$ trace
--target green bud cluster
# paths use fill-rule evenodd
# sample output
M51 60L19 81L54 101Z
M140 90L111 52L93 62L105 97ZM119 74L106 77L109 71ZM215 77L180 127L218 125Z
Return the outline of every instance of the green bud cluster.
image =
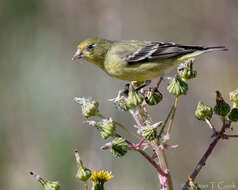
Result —
M111 152L113 156L117 157L121 157L125 155L127 153L128 149L128 145L126 141L124 141L126 140L120 137L116 137L112 142L107 143L103 146L100 148L104 150L107 149L109 149Z
M210 120L212 118L213 112L212 108L206 105L201 102L199 102L197 106L197 108L195 112L195 115L197 119L202 120L203 120L203 121L207 119Z
M75 177L77 178L81 181L85 183L86 183L91 176L91 170L85 167L84 166L82 160L80 159L78 151L75 151L75 156L77 163L77 165L78 169Z
M99 105L99 103L97 101L93 100L90 98L89 99L83 98L79 98L75 97L74 100L81 105L82 113L83 116L87 118L94 116L97 116L99 113L98 109Z
M149 125L150 126L147 126L143 127L142 131L141 132L142 136L146 138L145 139L149 140L150 141L151 141L157 138L157 127Z
M193 65L194 61L192 60L190 60L186 62L182 65L178 67L178 71L177 71L181 78L186 82L187 80L195 78L197 75L197 71L193 70Z
M112 154L116 157L121 157L125 155L127 153L128 149L128 145L125 140L126 139L120 138L115 138L112 142L112 146L111 150Z
M172 94L176 96L179 96L183 94L185 95L188 89L188 86L186 82L182 80L180 76L178 75L176 75L174 79L172 81L167 88L170 94Z
M219 91L215 92L217 93L216 100L216 104L214 108L214 112L218 115L225 117L230 111L230 107L228 103L225 102L221 95Z
M237 122L238 120L238 108L232 108L232 109L228 115L229 120L233 122Z
M233 107L238 108L238 89L235 90L229 93L230 99L233 103Z
M60 186L59 182L55 181L45 181L47 182L43 185L45 189L46 190L60 190Z
M146 103L151 106L153 105L157 105L158 103L162 101L163 97L163 95L156 89L150 89L146 94L145 99Z
M206 120L206 119L210 120L212 116L214 109L214 113L220 116L225 117L227 116L230 121L233 122L237 122L238 120L238 105L237 107L238 101L238 88L237 90L230 92L229 97L230 95L230 99L234 104L232 109L231 109L229 104L227 103L226 103L221 94L219 91L216 91L216 105L215 105L213 110L209 107L200 102L198 104L197 108L195 112L195 116L200 120Z
M143 94L138 91L131 85L129 87L129 92L128 97L126 102L127 106L131 109L133 109L137 107L143 102L145 98Z
M100 122L96 122L96 126L98 130L99 130L102 137L102 138L106 139L110 137L112 137L116 135L115 129L115 125L114 121L110 118L108 119L104 119Z
M130 108L125 101L120 101L119 104L119 108L123 111L128 111Z
M86 168L82 165L78 164L78 169L75 177L79 179L81 181L85 183L90 177L91 175L91 170L87 168Z
M30 172L31 175L37 180L41 183L45 190L60 190L60 185L58 181L50 181L42 178L38 175L33 173L34 172Z

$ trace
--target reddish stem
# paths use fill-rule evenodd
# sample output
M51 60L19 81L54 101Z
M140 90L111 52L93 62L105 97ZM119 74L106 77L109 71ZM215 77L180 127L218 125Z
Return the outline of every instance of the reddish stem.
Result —
M135 146L140 149L142 146L145 140L144 136L143 138L141 138L140 142Z
M183 190L187 190L189 186L189 179L193 181L195 180L195 179L198 175L200 171L205 165L208 158L211 154L218 142L222 137L224 134L226 129L230 127L231 123L230 122L226 123L225 119L223 117L223 124L222 128L219 132L215 139L212 141L204 154L200 160L197 164L189 178L186 182L182 189Z

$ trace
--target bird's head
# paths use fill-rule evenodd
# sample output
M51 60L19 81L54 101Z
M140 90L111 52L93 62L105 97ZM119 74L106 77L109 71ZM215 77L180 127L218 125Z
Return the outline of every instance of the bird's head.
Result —
M72 60L76 60L81 58L87 60L87 61L95 64L102 68L104 67L104 60L107 52L110 48L112 43L113 42L108 40L97 38L88 38L80 43L77 47L77 49L72 59Z

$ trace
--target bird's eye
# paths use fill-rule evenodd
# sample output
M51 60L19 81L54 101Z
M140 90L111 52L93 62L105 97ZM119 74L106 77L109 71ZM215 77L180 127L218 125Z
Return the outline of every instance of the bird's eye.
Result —
M95 44L91 44L87 46L87 50L92 50L95 46Z

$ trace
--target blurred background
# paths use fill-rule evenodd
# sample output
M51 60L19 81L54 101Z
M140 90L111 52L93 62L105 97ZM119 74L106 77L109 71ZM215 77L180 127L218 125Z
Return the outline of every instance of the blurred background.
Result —
M123 82L109 77L96 67L83 61L72 62L71 58L78 43L88 37L97 36L115 40L128 39L169 41L190 45L226 45L230 51L206 54L197 58L195 66L199 77L189 82L190 89L187 96L181 97L172 135L171 143L178 144L179 148L168 152L168 159L175 185L175 189L179 189L211 141L211 131L204 123L195 119L194 111L199 100L211 106L215 105L215 90L219 89L227 100L228 93L238 87L238 53L238 0L227 1L223 0L198 1L184 0L177 1L141 0L124 1L120 0L66 0L39 0L1 0L0 5L0 112L0 189L22 189L26 190L41 189L40 185L29 176L29 171L34 171L51 180L58 180L62 185L62 189L83 189L83 185L75 179L76 165L74 159L73 151L76 147L88 167L95 169L107 169L112 171L115 178L106 184L106 189L120 190L135 189L139 190L150 189L160 189L156 174L149 164L137 153L131 152L121 159L113 159L110 152L103 152L98 148L105 143L95 129L84 124L79 105L72 101L75 96L92 97L100 102L100 111L130 127L134 124L129 114L117 110L112 103L106 100L116 96L118 90L124 86ZM228 184L235 183L238 189L237 139L220 142L198 178L198 182L203 185L206 190L212 182ZM160 105L150 109L154 120L164 120L174 98L166 92L167 82L163 81L161 89L165 99ZM220 128L220 118L214 117L212 122ZM168 76L174 76L175 68ZM235 125L234 130L238 132Z

